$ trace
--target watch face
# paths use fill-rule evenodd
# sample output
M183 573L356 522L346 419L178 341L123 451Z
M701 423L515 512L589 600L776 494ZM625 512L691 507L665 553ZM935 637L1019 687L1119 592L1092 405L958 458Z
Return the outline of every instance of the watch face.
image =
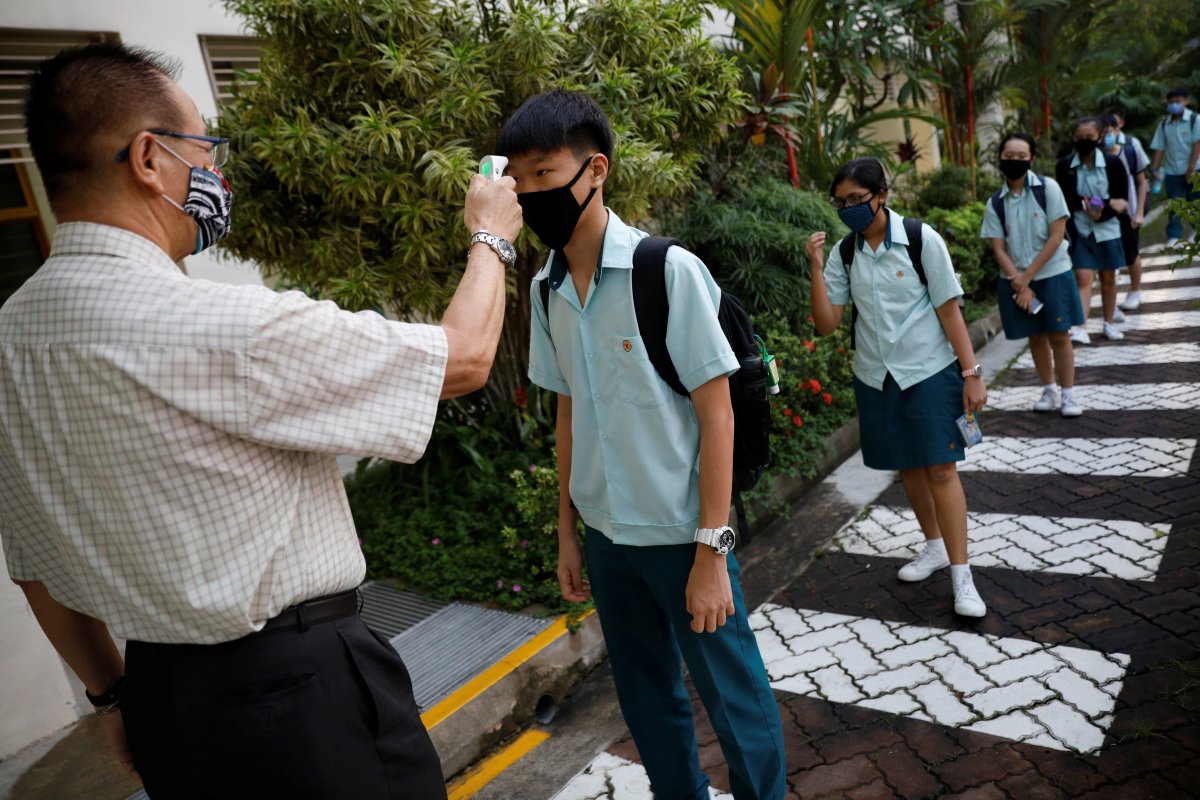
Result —
M736 540L734 532L730 529L726 528L719 534L718 541L718 549L727 552L733 549Z
M517 254L514 247L508 241L501 238L497 238L497 246L502 257L506 261L510 263L515 262Z

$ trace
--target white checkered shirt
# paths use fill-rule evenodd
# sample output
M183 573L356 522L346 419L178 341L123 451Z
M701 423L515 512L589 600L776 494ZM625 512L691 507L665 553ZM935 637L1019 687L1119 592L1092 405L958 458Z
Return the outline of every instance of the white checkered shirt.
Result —
M42 581L60 603L105 621L119 637L152 642L216 643L251 633L287 605L357 586L365 568L335 456L344 453L411 462L420 457L430 436L445 372L448 345L441 327L394 322L372 312L350 313L300 294L189 279L156 245L128 231L94 224L70 223L58 226L49 260L0 310L0 533L11 578Z

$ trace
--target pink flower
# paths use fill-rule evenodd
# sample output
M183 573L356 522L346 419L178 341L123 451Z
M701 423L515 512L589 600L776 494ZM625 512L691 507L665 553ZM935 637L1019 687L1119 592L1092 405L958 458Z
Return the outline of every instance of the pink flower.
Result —
M537 465L535 464L530 464L528 471L532 474L536 473L537 469Z
M522 549L527 549L529 545L529 540L527 539L522 539L520 543L521 550Z
M512 587L512 591L515 593L520 593L522 590L522 586L518 584L514 584Z
M498 590L504 588L504 584L503 580L499 579L496 582L496 587Z
M437 537L434 537L431 541L432 546L438 546L442 544L441 539Z

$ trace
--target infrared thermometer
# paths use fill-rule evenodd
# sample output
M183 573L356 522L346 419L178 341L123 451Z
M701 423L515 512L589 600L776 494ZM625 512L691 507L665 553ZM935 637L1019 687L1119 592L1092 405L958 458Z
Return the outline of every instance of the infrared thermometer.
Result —
M507 167L508 161L507 157L496 155L487 155L480 162L479 171L481 175L488 178L494 182L503 176L503 171Z

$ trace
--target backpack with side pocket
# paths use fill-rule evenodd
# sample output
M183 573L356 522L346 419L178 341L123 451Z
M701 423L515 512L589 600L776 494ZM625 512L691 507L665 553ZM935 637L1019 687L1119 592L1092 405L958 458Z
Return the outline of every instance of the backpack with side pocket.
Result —
M755 487L769 463L770 408L767 390L767 368L748 314L736 296L722 291L717 315L721 328L739 364L739 370L728 378L734 422L732 497L737 517L740 545L750 542L750 532L741 493ZM681 382L666 345L666 337L669 309L665 277L666 254L671 246L682 246L678 239L648 235L638 242L633 255L632 290L636 321L649 359L659 376L678 394L687 397L689 393ZM548 318L550 290L548 279L538 282L541 301Z
M908 242L906 246L910 260L922 285L927 287L928 283L922 262L923 248L922 221L905 217L902 221ZM856 234L851 232L840 241L838 248L848 281L850 277L850 269L856 254ZM856 348L856 325L858 317L857 303L852 303L851 318L851 350Z

